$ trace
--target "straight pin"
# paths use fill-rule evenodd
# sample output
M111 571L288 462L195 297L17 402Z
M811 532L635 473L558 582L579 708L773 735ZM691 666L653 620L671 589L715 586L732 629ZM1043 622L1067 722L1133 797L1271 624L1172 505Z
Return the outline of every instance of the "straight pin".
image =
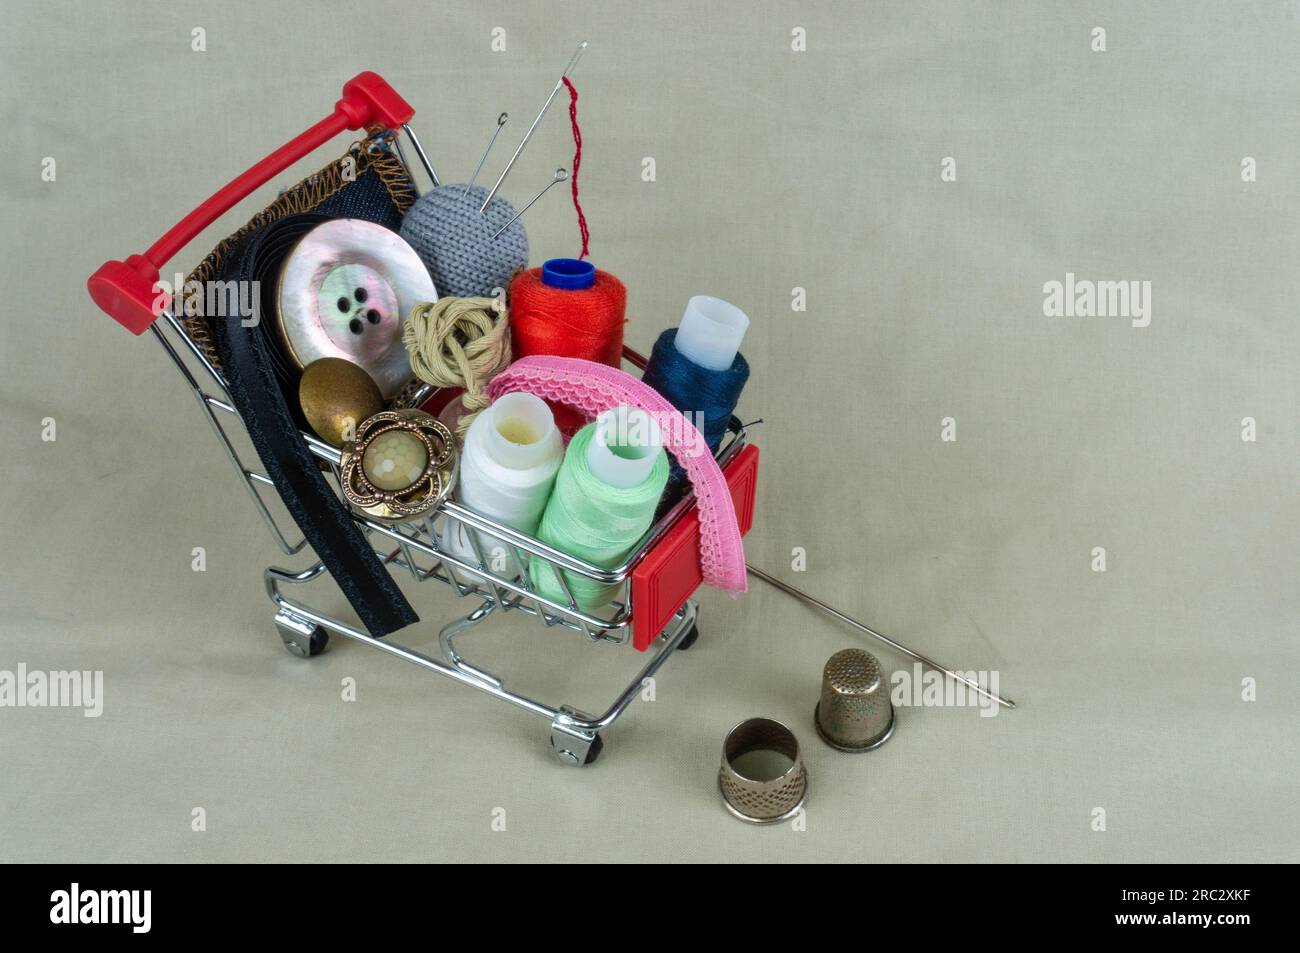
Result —
M516 221L551 188L556 184L567 180L568 174L566 169L558 168L555 172L553 179L528 202L515 216L493 235L492 240L497 238L512 224Z
M474 184L489 154L499 135L502 128L508 120L508 113L502 112L498 118L496 127L492 136L471 178L465 187L464 191L466 195Z
M481 215L497 192L561 88L565 77L574 69L580 57L588 45L588 41L584 40L580 44L531 125L479 210Z
M785 583L769 574L746 563L748 572L789 595L819 609L877 639L898 651L936 670L961 683L981 695L1009 709L1017 707L1015 702L990 691L974 680L940 664L936 661L874 630L866 625L803 591Z

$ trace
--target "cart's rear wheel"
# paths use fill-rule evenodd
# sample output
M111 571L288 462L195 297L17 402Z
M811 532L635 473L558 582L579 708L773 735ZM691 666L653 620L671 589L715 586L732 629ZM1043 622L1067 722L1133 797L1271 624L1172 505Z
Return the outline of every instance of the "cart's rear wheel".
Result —
M551 745L560 761L571 766L585 766L594 763L598 758L603 750L603 738L599 733L592 737L581 762L578 755L568 748L560 749L556 744L554 736L551 741Z
M677 650L686 650L694 645L699 636L698 625L693 624L690 630L678 645Z
M290 614L282 610L275 617L276 628L287 651L296 657L307 658L317 656L324 652L329 640L328 634L324 628Z

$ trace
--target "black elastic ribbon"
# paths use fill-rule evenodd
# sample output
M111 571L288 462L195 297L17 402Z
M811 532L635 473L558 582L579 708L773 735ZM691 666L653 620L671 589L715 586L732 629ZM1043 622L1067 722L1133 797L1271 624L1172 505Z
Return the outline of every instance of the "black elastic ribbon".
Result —
M379 638L419 620L417 615L320 471L320 461L310 453L282 388L284 377L283 358L272 339L279 269L285 257L304 233L332 216L306 214L286 217L248 236L225 258L221 280L261 282L258 325L244 328L239 316L210 317L232 400L238 410L270 478L296 524L372 635Z

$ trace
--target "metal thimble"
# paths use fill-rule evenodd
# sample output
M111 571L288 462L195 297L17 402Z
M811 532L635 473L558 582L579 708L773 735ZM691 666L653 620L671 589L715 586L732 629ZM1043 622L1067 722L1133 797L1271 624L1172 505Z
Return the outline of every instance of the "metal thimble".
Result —
M815 724L821 739L834 748L849 752L861 752L875 749L887 741L894 729L894 711L876 658L862 649L850 648L834 654L825 665L820 699L815 711Z
M724 741L718 784L725 806L737 818L753 824L771 824L791 818L801 809L807 796L808 780L797 739L791 730L779 722L765 718L751 718L733 727Z

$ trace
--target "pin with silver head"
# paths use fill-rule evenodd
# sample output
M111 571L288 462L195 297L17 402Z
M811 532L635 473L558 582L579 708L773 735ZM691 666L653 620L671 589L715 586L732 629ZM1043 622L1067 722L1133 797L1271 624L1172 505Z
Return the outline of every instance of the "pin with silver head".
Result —
M481 206L479 212L483 213L492 200L545 114L562 86L565 78L575 67L582 54L588 45L588 41L584 40L580 44L531 125Z
M567 180L568 174L567 170L561 167L556 170L553 179L541 190L511 219L492 236L493 240L497 238L511 225L516 221L551 188L556 184Z
M502 128L508 120L508 114L503 111L498 118L495 130L471 178L464 188L464 193L467 194L474 184L489 154L499 135Z

